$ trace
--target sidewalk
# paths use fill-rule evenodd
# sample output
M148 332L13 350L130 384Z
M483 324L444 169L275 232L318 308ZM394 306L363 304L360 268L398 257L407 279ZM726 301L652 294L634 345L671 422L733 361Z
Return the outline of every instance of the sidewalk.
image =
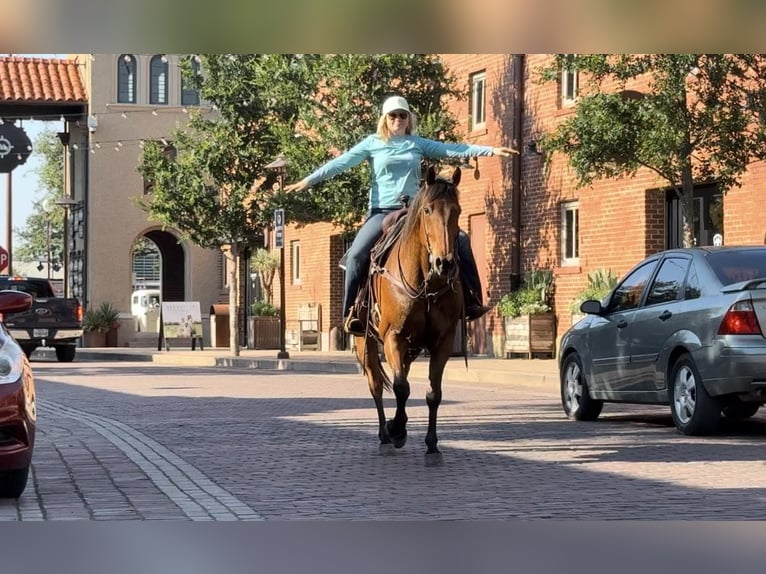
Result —
M361 374L361 370L354 355L349 351L339 352L289 351L289 359L277 359L278 350L254 350L242 349L238 357L232 356L227 348L208 348L192 351L189 347L158 351L154 348L125 348L78 348L75 361L122 361L151 362L164 365L219 367L246 369L279 370L301 372ZM478 357L469 357L467 369L463 356L455 356L450 359L445 369L444 382L511 383L538 386L543 386L548 389L558 389L558 371L555 359L509 359ZM410 376L414 378L427 378L428 359L420 356L412 365ZM33 362L36 357L55 360L53 349L40 348L33 355Z

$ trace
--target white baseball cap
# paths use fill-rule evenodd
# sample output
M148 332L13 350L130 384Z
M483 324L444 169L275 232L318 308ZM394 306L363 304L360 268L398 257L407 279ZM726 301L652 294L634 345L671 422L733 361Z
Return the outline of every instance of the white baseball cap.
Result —
M400 96L392 96L387 98L383 104L381 114L385 115L396 110L403 110L412 113L406 100L406 99Z

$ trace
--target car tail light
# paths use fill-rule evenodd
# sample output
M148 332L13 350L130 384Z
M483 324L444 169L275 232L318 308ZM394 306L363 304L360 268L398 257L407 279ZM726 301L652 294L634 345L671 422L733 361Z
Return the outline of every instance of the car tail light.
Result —
M723 319L719 328L718 335L761 335L761 330L751 301L747 300L737 302L730 307Z
M76 319L81 322L83 319L83 309L82 305L77 305L76 310L75 308Z

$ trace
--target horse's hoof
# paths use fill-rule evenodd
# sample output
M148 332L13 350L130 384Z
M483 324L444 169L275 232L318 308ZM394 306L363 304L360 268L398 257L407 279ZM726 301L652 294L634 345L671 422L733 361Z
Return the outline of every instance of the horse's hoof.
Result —
M379 455L388 456L393 455L395 452L394 444L390 443L380 443L378 451Z
M439 466L443 464L444 460L443 456L441 452L437 452L433 453L425 453L425 467Z
M397 437L392 437L392 441L395 448L398 449L402 448L406 443L407 441L407 436L406 431L405 433Z

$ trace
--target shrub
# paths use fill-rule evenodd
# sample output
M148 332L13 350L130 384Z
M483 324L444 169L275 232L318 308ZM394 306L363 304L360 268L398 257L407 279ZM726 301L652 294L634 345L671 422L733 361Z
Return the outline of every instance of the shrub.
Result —
M104 301L96 310L90 309L86 310L83 316L82 326L84 331L89 332L100 332L105 333L114 328L119 328L119 312L111 303Z
M280 312L279 308L273 305L262 300L259 300L252 303L251 308L251 315L253 316L270 317L279 316Z
M571 305L571 311L574 313L580 313L580 307L583 302L587 300L595 300L602 301L612 290L616 285L618 280L618 276L612 274L611 270L598 269L588 274L587 279L587 286L577 294Z
M536 270L526 274L519 290L505 294L498 303L498 310L503 317L518 317L523 315L540 314L550 311L553 287L553 273L549 270Z

